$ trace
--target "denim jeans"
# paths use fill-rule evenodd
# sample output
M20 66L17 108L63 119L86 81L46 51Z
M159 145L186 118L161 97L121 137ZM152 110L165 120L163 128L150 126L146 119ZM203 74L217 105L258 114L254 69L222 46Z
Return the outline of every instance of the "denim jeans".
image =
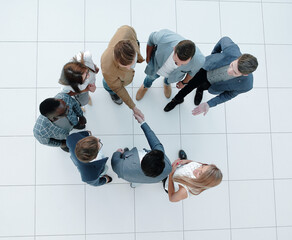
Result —
M117 94L115 92L110 89L110 87L109 87L103 77L103 85L105 90L109 92L109 94L113 95Z
M144 86L145 88L149 88L151 87L153 82L158 78L161 76L157 74L155 76L151 76L147 75L146 76L144 80ZM166 85L170 85L169 84L167 81L168 78L164 78L164 82Z

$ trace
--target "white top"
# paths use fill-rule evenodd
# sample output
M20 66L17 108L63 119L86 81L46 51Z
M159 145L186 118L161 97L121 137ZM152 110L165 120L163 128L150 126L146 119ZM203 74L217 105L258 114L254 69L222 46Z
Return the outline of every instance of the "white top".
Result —
M194 170L200 167L201 167L202 164L198 163L193 161L187 164L181 165L178 167L177 168L174 174L173 173L173 178L177 176L185 176L187 177L196 179L196 178L193 173ZM174 188L176 193L179 189L179 185L185 188L187 192L187 197L189 197L189 192L188 187L180 183L174 182ZM166 180L165 189L168 190L168 183L169 179ZM193 195L192 193L191 195Z
M83 84L79 84L78 87L81 91L85 90L89 83L90 84L95 84L96 80L96 73L90 70L95 70L94 64L93 62L91 53L89 51L85 51L83 56L84 60L84 64L89 68L89 76L85 81ZM71 92L75 92L71 86L69 85L61 85L61 92L67 93ZM75 56L78 62L81 62L81 52L80 52Z
M174 60L173 59L174 51L172 51L172 52L165 63L163 65L158 71L157 74L159 75L167 78L177 67L178 69L178 66L176 65Z

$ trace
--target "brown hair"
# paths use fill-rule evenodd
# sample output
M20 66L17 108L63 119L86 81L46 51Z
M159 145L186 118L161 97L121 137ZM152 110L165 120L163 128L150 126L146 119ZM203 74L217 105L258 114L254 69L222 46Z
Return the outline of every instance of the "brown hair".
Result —
M192 194L197 195L209 188L214 187L220 184L223 176L221 170L216 167L215 165L211 164L210 164L205 172L203 173L197 178L196 179L184 176L178 176L174 177L174 181L182 184L185 185Z
M96 158L99 151L98 143L97 138L92 136L89 136L82 139L77 142L75 150L75 154L80 161L84 162L88 162Z
M82 84L83 82L82 74L84 74L87 70L88 69L84 63L84 53L81 53L81 61L77 61L77 59L75 56L72 61L65 64L62 71L62 75L60 80L59 81L60 84L67 85L67 84L71 86L76 93L80 93L80 88L79 90L78 84ZM64 78L66 79L61 79Z
M130 40L121 40L115 45L114 50L114 56L115 58L121 65L126 66L132 63L135 57L136 52L133 45Z
M188 40L182 40L184 41L180 41L175 47L174 53L176 53L179 59L183 61L185 61L194 56L196 48L194 43L192 41Z
M258 63L257 58L250 54L242 54L238 59L238 71L243 74L249 74L253 72L257 69L258 65Z

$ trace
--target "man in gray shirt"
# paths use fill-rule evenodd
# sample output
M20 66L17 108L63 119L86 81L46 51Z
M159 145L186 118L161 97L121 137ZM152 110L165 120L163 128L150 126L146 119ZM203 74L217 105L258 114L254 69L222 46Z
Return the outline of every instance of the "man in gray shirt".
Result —
M138 115L134 114L135 117L140 124L143 131L152 150L138 150L135 146L132 150L125 149L127 150L118 149L113 155L111 161L112 168L119 178L122 178L131 183L131 187L135 187L139 183L156 183L161 181L168 176L172 169L171 164L168 158L164 152L164 148L155 134L144 120L144 118L142 118Z

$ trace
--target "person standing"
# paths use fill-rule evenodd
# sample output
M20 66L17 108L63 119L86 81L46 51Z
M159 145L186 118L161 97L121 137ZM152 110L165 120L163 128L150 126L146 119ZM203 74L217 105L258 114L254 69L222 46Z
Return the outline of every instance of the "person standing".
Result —
M66 138L69 134L69 133L73 128L78 129L84 129L87 120L83 115L83 113L77 101L67 94L63 93L59 93L54 98L50 98L46 99L41 103L39 108L41 114L38 118L34 126L33 132L36 139L42 144L54 147L61 147L61 149L67 152L69 151L66 145Z
M133 115L140 124L150 146L151 150L147 150L144 148L143 150L139 150L135 147L130 150L126 148L124 150L120 148L113 154L111 161L112 168L119 178L125 179L127 181L131 183L131 187L136 187L140 183L156 183L161 181L166 178L171 171L171 164L168 158L165 154L164 147L149 126L144 120L145 119L141 117L137 114Z
M207 114L210 108L230 100L240 94L250 91L253 87L253 72L258 68L258 60L253 56L249 54L242 54L238 46L228 37L222 37L215 46L210 56L207 56L204 66L200 70L189 82L184 88L180 90L176 96L165 106L164 111L169 112L177 105L184 101L184 97L197 88L194 100L195 105L200 105L191 112L194 116L202 113ZM201 103L204 90L208 90L209 93L217 95L217 96L204 103Z
M133 112L135 114L139 114L142 118L143 113L138 109L127 91L125 87L131 83L133 79L135 72L134 68L135 68L136 63L142 63L144 60L140 53L140 46L135 30L131 26L124 25L118 29L113 37L109 43L107 48L103 54L101 58L101 68L103 76L103 85L106 91L110 94L111 98L116 104L120 105L124 102Z
M161 76L164 77L164 94L166 98L170 98L171 94L171 83L178 82L176 86L180 88L192 78L204 64L205 58L198 47L191 41L184 38L178 34L166 29L156 32L152 32L149 37L147 44L146 54L146 59L147 65L145 70L146 76L143 83L137 92L136 96L136 100L141 100L156 79Z
M78 169L80 173L83 182L93 186L98 186L103 185L112 181L112 179L110 176L106 175L108 168L106 164L108 157L105 157L102 151L103 145L100 138L95 138L97 137L91 136L91 131L81 131L83 132L73 133L67 137L67 145L69 149L71 156L72 161Z
M88 51L85 52L80 52L74 56L72 61L65 64L62 70L59 82L62 86L61 88L62 92L66 93L71 96L73 96L79 102L80 106L84 106L88 104L91 105L91 100L88 92L95 92L96 88L95 81L96 83L96 74L98 73L99 69L93 62L91 53Z

